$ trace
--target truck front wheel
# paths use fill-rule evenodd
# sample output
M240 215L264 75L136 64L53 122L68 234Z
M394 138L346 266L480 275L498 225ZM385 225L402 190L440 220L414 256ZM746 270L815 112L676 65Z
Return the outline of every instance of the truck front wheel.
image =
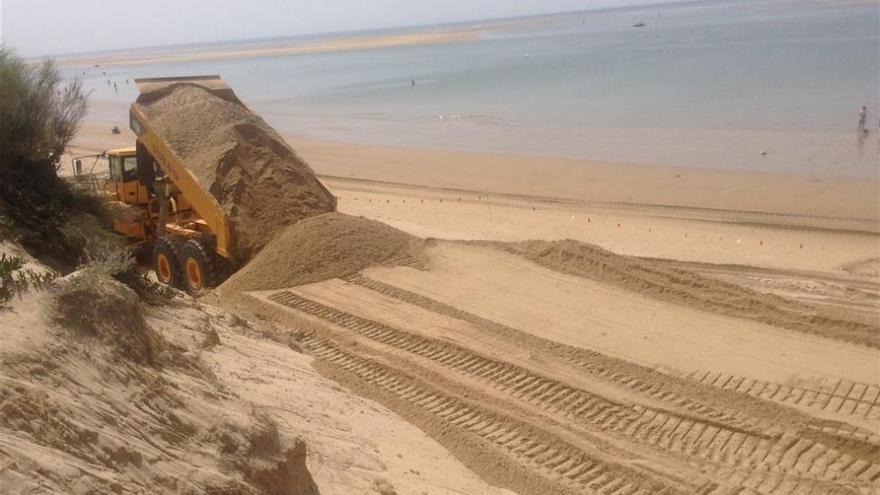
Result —
M174 244L167 239L162 238L155 241L152 255L153 265L157 278L160 283L174 287L180 287L182 275L180 265Z
M192 294L196 294L206 288L215 286L216 277L213 254L201 243L195 240L190 240L185 243L181 249L181 263L183 270L183 284L185 289Z

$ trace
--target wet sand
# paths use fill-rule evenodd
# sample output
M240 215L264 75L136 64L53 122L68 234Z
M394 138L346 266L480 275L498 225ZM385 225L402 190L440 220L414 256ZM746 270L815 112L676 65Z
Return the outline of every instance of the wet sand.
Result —
M450 43L461 42L476 39L485 29L460 29L380 35L347 36L315 41L294 42L249 48L218 48L206 50L191 50L182 52L158 51L150 54L144 53L133 54L128 52L117 54L102 54L64 58L59 60L62 64L77 65L92 65L96 64L107 66L158 63L204 61L300 54L378 49L392 47Z

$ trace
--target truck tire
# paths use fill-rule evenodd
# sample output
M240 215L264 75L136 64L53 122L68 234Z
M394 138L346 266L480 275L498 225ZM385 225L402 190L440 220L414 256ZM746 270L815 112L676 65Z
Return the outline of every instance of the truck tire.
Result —
M177 288L181 287L182 277L182 272L176 246L169 240L165 238L161 238L156 240L153 246L152 257L153 267L156 273L157 278L160 283Z
M184 289L191 294L197 294L203 290L214 286L217 279L213 253L201 243L195 240L190 240L184 243L180 251L180 262L183 269L183 273L182 280Z

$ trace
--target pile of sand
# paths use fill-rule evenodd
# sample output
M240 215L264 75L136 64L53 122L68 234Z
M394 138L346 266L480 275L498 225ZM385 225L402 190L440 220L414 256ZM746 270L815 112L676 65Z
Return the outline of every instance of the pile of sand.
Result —
M353 274L371 265L408 263L416 260L417 238L380 222L338 213L328 213L303 220L281 232L247 265L222 284L219 289L222 293L231 294L242 291L279 289Z
M513 243L488 243L526 258L550 269L595 280L670 302L713 312L873 347L880 348L880 329L876 322L858 321L825 308L771 294L764 293L692 272L666 266L648 259L620 255L593 245L573 240L553 241L535 241Z
M196 84L180 83L142 95L137 104L149 118L159 136L168 144L206 191L213 195L230 220L234 239L233 256L239 262L246 261L268 242L278 230L306 217L336 210L335 198L315 177L312 170L263 119L236 101L228 101Z

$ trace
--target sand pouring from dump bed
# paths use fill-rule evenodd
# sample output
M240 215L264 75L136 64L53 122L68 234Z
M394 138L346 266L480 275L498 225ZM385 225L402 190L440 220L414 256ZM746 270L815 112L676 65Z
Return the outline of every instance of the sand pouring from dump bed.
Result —
M158 134L184 163L203 188L213 196L230 220L234 240L233 255L238 262L246 261L258 251L280 230L306 217L335 210L335 198L316 178L312 170L278 134L264 120L244 106L224 99L195 84L180 83L148 95L137 103L148 117Z
M227 294L243 291L280 289L352 274L372 265L397 263L414 260L417 239L411 235L377 221L336 213L328 213L303 220L281 232L248 264L219 287L220 291Z

